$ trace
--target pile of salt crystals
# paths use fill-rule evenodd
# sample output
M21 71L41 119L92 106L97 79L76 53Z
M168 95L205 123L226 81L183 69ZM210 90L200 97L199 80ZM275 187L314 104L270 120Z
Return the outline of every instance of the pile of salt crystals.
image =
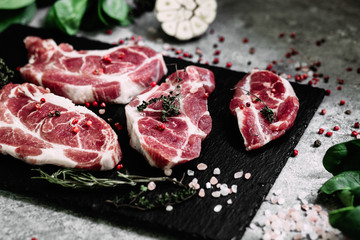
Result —
M331 227L328 220L328 212L319 205L310 203L304 197L299 195L299 202L292 207L282 209L276 213L272 213L269 209L264 211L264 215L259 218L257 222L250 224L250 228L253 229L261 228L263 236L262 237L263 240L269 240L274 239L278 240L285 239L292 239L296 240L305 239L342 239L343 237L340 231ZM282 191L275 191L272 196L269 194L266 199L268 201L272 204L282 205L282 202L276 201L283 199L280 195Z

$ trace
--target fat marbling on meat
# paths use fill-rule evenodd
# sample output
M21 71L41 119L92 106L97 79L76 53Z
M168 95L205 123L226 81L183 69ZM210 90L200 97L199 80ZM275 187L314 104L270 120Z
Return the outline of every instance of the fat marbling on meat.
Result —
M269 71L263 70L253 70L235 85L235 92L233 98L230 103L230 110L237 118L239 129L243 137L246 150L250 150L259 148L271 141L280 137L288 130L292 127L296 118L299 107L299 101L290 83L281 77ZM275 119L271 122L265 118L261 110L265 107L264 103L273 111Z
M212 128L212 120L207 107L207 96L215 89L215 81L213 73L207 69L194 66L188 66L183 70L179 70L168 77L164 83L148 89L133 99L126 107L127 126L130 137L130 145L144 155L148 162L153 166L164 169L169 169L176 165L187 162L199 156L201 149L201 143L208 135ZM152 99L158 98L162 95L167 96L170 91L176 92L178 84L180 84L179 115L168 117L166 122L161 120L162 102L160 101L151 104L142 112L138 111L137 106ZM159 130L162 123L164 128ZM180 83L177 81L181 79Z
M43 88L30 83L18 84L11 84L11 83L0 89L0 153L7 154L31 164L41 165L50 164L68 168L75 168L91 170L108 170L113 168L121 160L122 154L116 133L113 130L110 125L85 107L74 105L70 100L53 94Z
M120 104L126 104L136 95L145 89L153 82L157 82L166 74L167 69L164 61L162 55L147 47L135 45L118 46L104 50L87 50L75 51L71 45L64 43L57 45L55 41L51 39L42 39L38 37L30 36L25 38L24 42L28 52L28 63L20 69L21 75L26 81L48 88L55 94L71 99L74 103L83 104L87 102L98 101L115 103Z

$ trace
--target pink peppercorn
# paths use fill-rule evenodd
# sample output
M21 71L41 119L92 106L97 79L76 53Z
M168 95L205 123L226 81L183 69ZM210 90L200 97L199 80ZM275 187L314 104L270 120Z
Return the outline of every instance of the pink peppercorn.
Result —
M340 130L339 129L339 127L338 126L334 126L333 130L336 131Z
M227 69L228 68L232 67L232 63L231 62L227 62L226 65Z
M345 104L345 100L341 100L339 103L340 105L344 105Z
M325 95L329 96L331 94L331 90L329 89L328 88L325 92Z
M294 157L298 155L298 150L294 149L293 152L293 154L292 154Z
M331 137L333 133L329 131L326 133L327 138L328 137Z
M322 109L321 111L321 115L325 115L326 113L326 109Z
M354 127L355 128L359 128L360 127L360 123L359 122L355 122Z
M322 128L320 128L318 132L319 134L323 134L324 133L324 129Z
M351 136L355 136L354 137L358 135L358 132L354 131L352 131Z

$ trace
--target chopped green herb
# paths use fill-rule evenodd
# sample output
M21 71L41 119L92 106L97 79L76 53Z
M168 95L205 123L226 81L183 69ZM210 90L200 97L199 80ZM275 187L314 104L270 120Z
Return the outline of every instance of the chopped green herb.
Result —
M238 88L246 92L248 94L246 95L251 95L255 97L256 99L256 101L262 102L264 105L260 112L261 112L265 119L267 119L271 124L275 119L275 115L272 109L269 108L263 100L256 95L247 90L242 88L237 87L234 89Z
M180 115L180 109L179 111L180 103L180 97L181 99L180 91L181 87L180 84L182 80L179 76L178 74L177 65L175 64L178 85L177 85L175 90L168 92L170 93L166 96L162 95L160 97L156 98L151 98L148 102L144 101L139 105L137 106L137 110L140 112L144 111L149 105L155 103L159 101L162 101L162 105L161 120L162 122L166 122L168 117L170 117Z
M0 88L1 88L10 82L10 80L14 78L14 72L10 69L8 67L5 63L3 59L0 58Z

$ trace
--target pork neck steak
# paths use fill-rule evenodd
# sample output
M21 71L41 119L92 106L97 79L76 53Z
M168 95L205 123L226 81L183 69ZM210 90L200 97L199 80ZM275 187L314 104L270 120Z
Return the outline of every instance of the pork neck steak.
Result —
M41 165L46 164L51 164L69 168L75 168L93 170L107 170L111 169L120 161L122 154L116 135L110 125L86 108L81 106L76 106L69 100L53 94L41 87L28 83L22 84L8 84L0 90L0 153L7 154L31 164Z
M164 61L162 55L147 47L135 45L129 46L119 46L104 50L88 50L75 51L71 45L64 43L57 45L54 40L50 39L44 40L33 36L29 36L24 40L28 53L28 64L19 69L24 80L50 89L55 94L70 98L74 103L81 104L94 101L110 102L120 104L126 104L135 96L148 87L151 82L157 82L166 74L167 69Z
M127 126L130 137L130 145L145 156L150 165L164 169L169 169L178 164L184 163L198 157L201 150L201 142L205 139L212 129L212 120L207 108L207 96L215 89L215 81L213 73L209 70L194 66L189 66L184 70L179 70L168 77L164 83L148 89L143 92L132 100L126 107ZM167 117L167 121L162 121L163 101L158 101L149 105L140 113L137 107L141 104L160 97L169 95L169 92L172 97L176 93L180 93L177 106L180 111L179 115Z
M239 129L244 139L246 150L250 150L259 148L271 141L285 134L285 132L293 126L299 107L299 102L292 87L288 81L269 71L254 70L236 84L234 96L230 103L230 110L237 118ZM274 112L274 119L272 122L267 119L265 114L260 111L266 106Z

